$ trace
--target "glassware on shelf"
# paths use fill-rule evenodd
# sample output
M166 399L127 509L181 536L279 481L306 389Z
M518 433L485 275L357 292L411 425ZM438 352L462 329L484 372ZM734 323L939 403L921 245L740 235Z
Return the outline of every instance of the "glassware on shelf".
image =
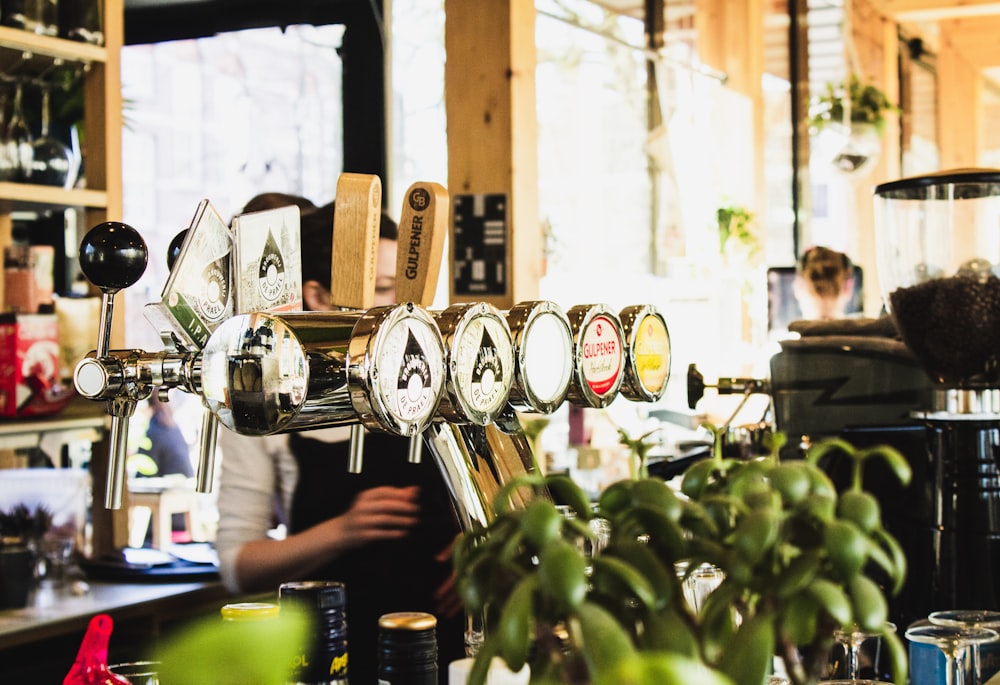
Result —
M925 624L909 626L905 634L906 639L912 642L935 645L945 657L945 685L966 685L965 681L967 653L970 646L996 641L1000 636L997 631L989 628L972 628L949 625Z
M11 115L7 123L5 139L8 141L9 149L13 151L15 162L15 171L12 180L24 182L30 180L32 168L33 148L33 136L24 114L23 107L23 81L16 82Z
M8 125L9 121L8 114L10 103L10 92L5 86L0 92L0 181L14 181L17 174L17 146L15 141L9 137Z
M33 142L30 181L39 184L71 188L75 182L79 164L73 151L70 147L50 134L50 86L45 83L42 87L41 122L41 135Z
M861 650L864 643L870 640L880 641L880 634L864 631L856 624L847 629L842 629L834 631L834 636L838 644L843 645L846 656L846 666L844 677L847 681L856 681L861 679ZM897 628L895 624L887 622L885 628L889 631L895 632ZM877 662L880 644L879 642L873 662Z
M3 24L42 35L56 36L58 32L58 0L3 0L1 7Z
M984 610L944 610L931 613L928 618L931 623L939 625L975 628L1000 628L1000 611ZM972 646L970 653L970 662L969 673L972 679L971 685L982 685L993 673L982 673L981 646L977 643Z
M65 39L80 41L96 45L103 45L104 41L100 8L101 2L97 0L59 0L58 15L59 35Z

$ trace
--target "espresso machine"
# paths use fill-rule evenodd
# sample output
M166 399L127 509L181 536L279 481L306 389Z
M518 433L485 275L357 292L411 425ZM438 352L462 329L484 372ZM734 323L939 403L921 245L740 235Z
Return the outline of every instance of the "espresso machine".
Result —
M777 428L793 436L841 436L856 446L892 445L906 457L914 474L905 488L879 463L866 468L864 485L880 498L885 526L900 542L909 562L907 580L901 595L890 599L891 617L900 627L940 609L1000 609L1000 169L959 169L883 183L874 189L878 281L889 318L854 322L807 324L800 339L787 342L771 362ZM825 466L835 479L847 469L835 460Z

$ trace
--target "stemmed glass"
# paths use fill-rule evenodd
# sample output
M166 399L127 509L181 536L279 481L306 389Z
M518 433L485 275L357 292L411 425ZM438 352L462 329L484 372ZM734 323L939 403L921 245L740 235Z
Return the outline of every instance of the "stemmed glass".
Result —
M927 624L912 626L906 630L905 636L909 641L936 645L945 656L946 685L965 685L965 657L969 646L996 641L1000 636L997 631L989 628L961 627L950 625Z
M40 137L33 142L32 149L33 155L31 180L35 183L70 188L75 182L75 155L68 145L50 135L50 84L42 84L41 89L41 124Z
M862 644L867 640L873 638L878 638L880 634L863 631L858 625L853 625L848 629L836 630L834 634L836 641L840 644L844 645L846 654L846 671L845 678L849 680L857 680L860 676L860 653ZM896 625L890 622L886 622L886 630L896 631Z
M928 618L932 624L958 627L977 628L1000 628L1000 611L982 610L945 610L931 613ZM970 670L973 680L972 685L980 685L982 680L980 652L979 643L973 643L970 655Z
M15 171L13 180L20 181L25 181L29 179L32 169L33 148L32 143L33 137L23 112L23 82L19 80L16 84L11 117L6 126L6 138L9 149L14 153Z

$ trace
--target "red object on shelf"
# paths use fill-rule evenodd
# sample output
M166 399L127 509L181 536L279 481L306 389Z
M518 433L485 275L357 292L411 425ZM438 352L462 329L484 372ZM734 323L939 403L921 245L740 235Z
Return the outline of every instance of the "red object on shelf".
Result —
M60 380L60 354L58 338L58 321L55 314L2 314L0 318L0 417L25 417L52 414L60 412L75 394L73 385Z
M108 667L108 645L113 626L113 619L108 614L97 614L91 619L81 644L76 660L63 681L63 685L130 685L130 681L111 672Z

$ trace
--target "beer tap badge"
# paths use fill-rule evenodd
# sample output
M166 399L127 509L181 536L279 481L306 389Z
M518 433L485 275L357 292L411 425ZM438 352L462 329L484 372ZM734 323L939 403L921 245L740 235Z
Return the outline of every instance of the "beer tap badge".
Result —
M161 294L160 302L148 303L143 312L161 335L167 332L173 333L178 341L193 349L202 349L213 331L233 314L234 303L231 282L232 235L229 228L208 200L201 200Z
M580 362L582 375L590 389L598 396L604 395L614 388L622 371L623 361L622 341L617 328L606 316L596 316L585 330L581 339Z
M386 411L396 422L424 426L437 407L443 382L443 352L439 342L435 345L436 330L423 321L407 318L392 323L380 338L381 342L375 355L373 384Z
M228 304L231 312L232 302L230 288L231 290L230 260L228 253L225 258L221 258L206 265L201 277L200 305L207 318L214 322L219 321L226 313Z
M477 408L488 409L502 399L503 383L503 368L496 345L492 339L486 326L483 326L481 339L471 374L471 381L472 399Z
M288 311L302 309L301 282L300 215L297 207L289 206L240 215L234 219L233 229L237 270L235 304L237 313Z

